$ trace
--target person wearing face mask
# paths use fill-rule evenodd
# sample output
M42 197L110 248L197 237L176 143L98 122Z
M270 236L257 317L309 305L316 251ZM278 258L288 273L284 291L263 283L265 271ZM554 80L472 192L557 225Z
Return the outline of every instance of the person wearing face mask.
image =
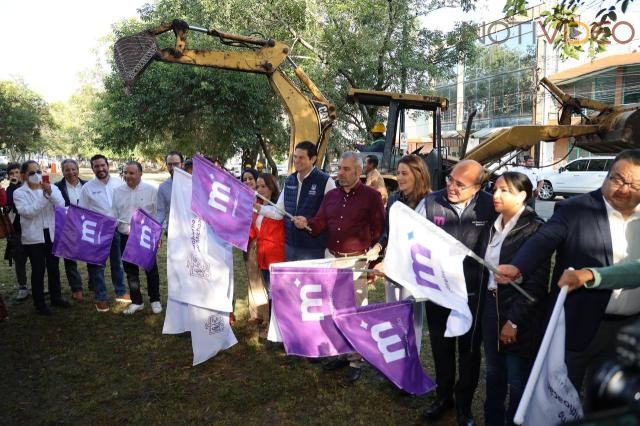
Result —
M486 425L511 425L521 398L544 332L545 312L550 264L548 259L530 276L520 286L534 298L533 303L511 286L498 286L493 273L480 266L481 301L484 305L481 322L486 368L486 386L484 412ZM537 232L544 222L528 204L533 194L532 183L527 175L517 172L505 172L494 184L493 204L498 216L492 227L486 229L479 241L477 251L488 263L493 265L509 263L526 240ZM508 389L509 398L506 409L505 404Z
M257 240L254 238L249 241L246 253L244 253L244 258L249 282L248 293L249 311L251 320L257 322L260 329L263 329L268 322L268 302L267 291L258 265ZM242 182L252 190L255 191L258 177L258 172L254 169L250 168L246 168L241 175ZM252 228L257 216L254 213Z
M78 163L72 159L66 159L61 162L61 167L63 175L63 179L55 183L62 195L65 201L65 206L74 205L78 205L82 188L86 181L79 178L79 170ZM69 259L64 259L65 271L72 293L72 299L79 302L83 300L82 283L82 279L78 271L77 262Z
M4 258L9 261L9 265L14 264L15 272L18 285L18 290L15 298L19 301L25 300L29 295L27 284L26 264L28 260L21 242L21 235L20 216L17 212L13 199L13 194L22 184L22 180L20 172L20 163L14 162L7 165L7 172L10 183L6 190L7 194L7 206L14 230L14 234L7 238L7 244Z
M43 315L51 315L51 311L45 302L44 289L44 282L45 268L47 273L50 298L52 306L68 307L69 303L63 299L61 293L58 258L52 254L52 242L54 237L55 221L54 206L64 206L64 200L58 188L42 181L42 173L37 162L30 160L22 164L20 170L24 184L13 193L13 198L16 209L21 217L21 241L32 268L31 280L33 301L37 312Z

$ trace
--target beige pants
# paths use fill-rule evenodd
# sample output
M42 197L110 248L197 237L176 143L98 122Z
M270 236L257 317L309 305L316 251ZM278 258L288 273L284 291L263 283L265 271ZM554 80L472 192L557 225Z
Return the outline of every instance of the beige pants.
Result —
M248 284L248 299L250 320L258 320L267 323L269 317L268 308L268 295L263 280L262 275L257 263L257 249L256 238L249 243L247 250L247 258L245 262L247 272Z
M367 273L359 272L354 271L353 276L356 306L364 306L368 305L368 294ZM325 258L331 258L335 259L332 264L333 267L338 268L351 268L361 270L366 268L368 263L365 259L357 259L359 260L337 258L327 250L325 252ZM350 362L350 366L356 368L361 368L364 364L364 362L359 354L355 353L350 354L345 356Z

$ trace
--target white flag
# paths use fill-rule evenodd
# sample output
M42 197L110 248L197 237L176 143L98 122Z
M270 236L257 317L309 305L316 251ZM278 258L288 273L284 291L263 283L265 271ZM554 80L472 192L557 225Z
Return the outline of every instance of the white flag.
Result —
M306 268L310 267L325 268L332 267L334 259L330 258L322 259L314 259L299 261L295 261L276 263L269 265L276 267L280 266L291 267L302 267ZM283 340L276 316L272 304L267 340L274 342L283 342Z
M565 362L565 326L564 303L567 293L567 287L563 287L559 294L542 342L520 402L514 418L514 423L534 426L539 425L552 425L574 421L583 417L583 413L578 393L569 379Z
M189 331L186 319L187 311L187 304L174 300L170 296L167 300L167 304L165 314L165 319L162 334L180 334Z
M192 305L188 305L187 312L187 321L191 332L191 336L193 353L193 365L199 364L214 356L220 351L228 348L236 344L237 340L233 332L229 323L229 313L216 311L202 308Z
M472 315L468 305L467 292L463 269L463 260L471 250L433 223L404 204L399 202L392 205L389 214L389 239L384 262L384 269L387 276L404 287L418 300L425 299L451 310L447 323L445 337L452 337L465 334L470 328L472 323Z
M232 312L233 290L233 261L231 245L217 238L209 226L191 211L192 178L189 174L179 169L174 169L169 223L167 251L168 296L177 301L204 308L227 312Z

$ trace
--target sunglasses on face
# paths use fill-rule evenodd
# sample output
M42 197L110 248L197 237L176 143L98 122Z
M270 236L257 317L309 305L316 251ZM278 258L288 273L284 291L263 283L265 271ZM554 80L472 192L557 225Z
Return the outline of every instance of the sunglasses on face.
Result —
M28 176L32 176L36 174L40 174L41 176L42 172L41 170L36 170L38 171L32 171L28 172Z

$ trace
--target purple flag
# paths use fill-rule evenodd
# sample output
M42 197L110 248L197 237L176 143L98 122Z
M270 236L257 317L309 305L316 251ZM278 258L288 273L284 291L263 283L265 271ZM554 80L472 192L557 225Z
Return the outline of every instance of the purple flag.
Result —
M354 352L352 348L339 331L333 321L332 314L336 309L356 306L353 282L353 272L349 269L284 267L271 267L271 281L274 310L287 354L311 357L323 357Z
M58 206L54 206L55 212L55 221L54 240L52 244L52 254L58 257L62 257L58 252L58 247L60 239L61 239L67 211L65 207Z
M397 303L380 304L337 311L334 315L335 324L350 343L360 355L383 374L399 388L412 394L422 394L435 389L435 383L427 376L422 368L416 345L415 331L414 331L411 301L402 301Z
M111 244L116 226L116 219L75 205L69 205L60 238L56 237L56 255L67 259L105 266L106 261L109 256Z
M161 237L162 229L162 225L158 222L142 209L137 209L133 214L130 223L130 233L122 256L122 260L142 267L147 271L151 270L156 262L156 256Z
M254 192L231 175L200 156L194 156L193 161L193 182L191 208L193 212L207 223L219 238L246 252L247 247L255 197Z

